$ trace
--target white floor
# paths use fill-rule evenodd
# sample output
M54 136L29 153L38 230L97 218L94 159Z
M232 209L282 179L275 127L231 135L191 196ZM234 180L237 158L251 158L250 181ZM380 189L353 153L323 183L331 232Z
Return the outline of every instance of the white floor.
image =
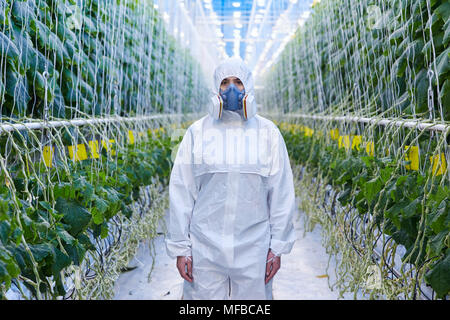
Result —
M297 240L290 254L282 256L281 268L273 280L273 293L274 299L291 300L321 300L325 299L332 300L338 299L338 292L329 290L328 282L328 276L330 281L334 280L333 263L329 269L331 274L327 275L326 270L328 256L321 244L320 225L303 237L302 219L299 213L295 223L297 235ZM142 243L136 256L130 265L137 266L134 270L122 273L115 285L115 299L124 300L128 299L141 300L177 299L181 299L183 279L179 275L175 265L175 260L168 257L165 250L164 239L162 235L154 239L154 243L156 252L154 269L148 282L148 276L152 263L152 259L147 243ZM353 299L352 295L346 295L344 299Z

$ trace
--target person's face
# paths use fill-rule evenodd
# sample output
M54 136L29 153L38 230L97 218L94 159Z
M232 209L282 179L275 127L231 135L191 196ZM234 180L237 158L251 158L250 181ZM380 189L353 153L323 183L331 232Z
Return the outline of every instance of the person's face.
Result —
M224 79L223 79L221 83L220 88L223 91L225 91L231 83L234 83L237 88L241 91L244 90L244 86L240 79L236 77L228 77Z

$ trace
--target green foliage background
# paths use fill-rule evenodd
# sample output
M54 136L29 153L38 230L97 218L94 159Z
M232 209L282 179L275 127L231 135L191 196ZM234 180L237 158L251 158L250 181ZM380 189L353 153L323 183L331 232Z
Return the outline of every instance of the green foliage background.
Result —
M48 104L50 117L69 118L116 114L122 116L160 112L187 111L200 108L206 99L207 91L198 63L194 61L187 49L183 49L165 29L163 21L153 6L152 1L123 0L119 1L99 0L78 1L74 0L0 0L0 114L8 118L44 118L45 105Z
M164 22L150 0L0 0L0 114L2 123L39 122L45 124L52 120L101 118L119 116L114 122L33 130L0 131L0 299L5 298L12 286L23 299L59 299L67 294L79 298L111 298L113 275L127 259L122 252L115 252L116 258L109 257L107 252L116 250L118 238L136 240L133 234L118 235L115 228L138 222L143 226L120 229L141 233L142 238L156 235L156 222L162 209L153 207L163 203L163 189L151 194L150 204L139 209L146 211L143 219L137 218L136 204L142 204L142 189L148 186L165 188L170 173L172 148L177 144L170 137L170 129L184 119L171 117L175 113L199 112L206 100L208 92L200 66L191 55L190 51L184 48L166 31ZM68 146L85 146L88 158L77 162L69 157ZM81 282L74 295L66 291L71 288L67 279L77 280L74 270L81 271ZM86 268L97 268L95 280L91 280ZM110 238L114 240L106 253L100 250ZM52 149L50 164L45 162L45 153ZM128 133L131 129L135 141L130 141ZM143 117L157 114L161 117L153 119ZM125 120L136 116L134 121Z

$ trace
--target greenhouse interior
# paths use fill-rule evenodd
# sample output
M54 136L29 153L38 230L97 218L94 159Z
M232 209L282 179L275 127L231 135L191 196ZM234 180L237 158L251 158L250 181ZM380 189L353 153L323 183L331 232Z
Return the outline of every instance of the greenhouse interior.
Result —
M267 125L281 135L280 146L287 154L282 181L272 191L277 202L264 221L268 227L278 214L287 223L279 228L295 230L295 243L280 256L272 243L283 242L270 233L274 261L282 261L273 278L273 300L448 300L450 293L450 1L441 0L0 0L0 300L179 300L209 288L195 285L202 278L195 264L217 255L198 235L192 236L193 261L186 255L168 256L167 236L177 239L183 212L192 192L174 179L188 179L190 171L174 173L180 145L189 143L189 135L203 125L222 129L221 117L239 114L242 128ZM261 218L263 208L257 199L241 198L276 180L269 176L252 174L239 167L238 173L250 182L239 185L238 194L222 196L221 189L230 192L233 175L205 165L205 177L214 176L203 188L212 194L197 197L187 212L193 215L190 228L199 232L193 221L204 219L214 227L236 233L229 221L222 227L220 215L233 214L237 225L250 211L239 208L240 200L255 204ZM193 285L183 279L177 260L190 265L194 273ZM241 80L245 89L221 89L226 75ZM225 61L240 61L240 72L217 72ZM238 200L235 212L231 213L232 201L220 207L200 202ZM233 98L246 115L232 111ZM220 107L219 119L211 114ZM222 235L225 242L231 237L224 231Z

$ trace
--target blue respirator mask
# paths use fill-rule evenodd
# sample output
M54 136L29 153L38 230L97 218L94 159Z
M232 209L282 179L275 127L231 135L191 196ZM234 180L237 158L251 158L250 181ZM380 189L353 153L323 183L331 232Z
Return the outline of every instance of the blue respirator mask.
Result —
M215 93L214 95L210 97L210 102L208 106L208 111L212 118L217 120L221 118L223 110L229 110L231 111L242 110L242 115L244 120L248 120L256 115L257 105L253 93L246 94L245 90L239 91L236 85L232 83L225 91L219 90L219 94Z
M223 100L223 106L224 110L236 111L237 110L242 109L243 105L242 104L243 99L245 95L245 89L241 91L238 89L234 83L231 83L227 89L223 91L221 90L220 94Z

